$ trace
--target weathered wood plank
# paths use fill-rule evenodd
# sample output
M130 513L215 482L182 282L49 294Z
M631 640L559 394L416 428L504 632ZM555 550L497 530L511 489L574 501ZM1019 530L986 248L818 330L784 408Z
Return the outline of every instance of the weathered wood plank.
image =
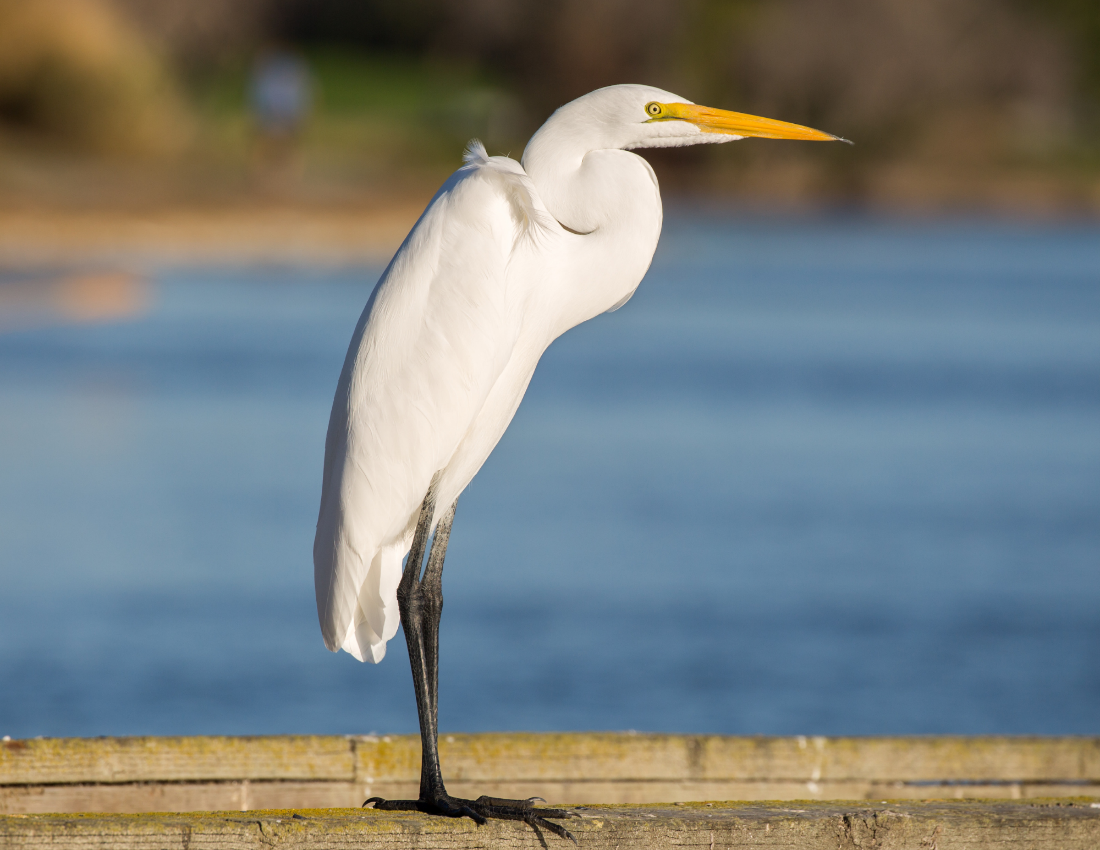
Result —
M0 744L0 785L64 783L167 781L198 781L242 779L354 780L354 748L345 737L323 736L213 737L150 737L42 739L6 741Z
M707 764L713 776L744 775L750 748L759 754L752 762L755 768L766 772L756 776L803 777L808 766L811 779L837 780L844 779L926 781L961 780L996 780L1031 781L1050 780L1096 781L1100 776L1100 738L988 737L927 737L831 738L710 738Z
M876 738L736 737L633 734L508 734L445 736L440 743L441 757L449 777L472 781L492 781L504 778L553 781L598 779L747 781L774 780L813 782L824 780L900 781L1100 781L1100 738L916 737ZM389 781L417 781L419 774L419 743L415 737L360 740L356 750L357 776Z
M1015 846L1045 850L1093 850L1100 845L1100 809L1086 801L1002 802L987 801L866 804L800 802L792 804L729 804L634 807L583 807L576 810L580 816L567 824L585 850L628 847L663 848L785 848L789 850L854 850L858 848L926 848L930 850L977 850ZM189 815L53 815L0 817L0 850L48 847L88 850L233 850L381 848L413 848L449 850L540 847L540 837L522 823L493 821L480 828L467 819L453 820L412 813L376 812L372 810L272 810L245 814L230 812ZM547 845L564 848L573 846L552 835L545 835Z
M648 804L714 800L766 801L800 799L823 800L944 799L1022 799L1084 796L1100 801L1100 785L1061 785L1042 783L971 784L939 785L847 781L812 783L754 782L719 782L613 781L598 780L563 782L538 781L448 782L448 788L456 795L469 798L485 795L524 799L537 795L554 803L599 804ZM12 786L0 787L0 813L25 814L68 812L122 813L311 808L341 808L358 806L372 795L404 800L418 795L418 782L369 784L336 782L246 781L238 782L139 783Z
M927 737L923 738L785 738L612 734L518 734L445 735L439 743L446 777L466 782L558 782L598 781L819 783L840 781L895 782L985 781L990 782L1100 782L1100 738ZM0 786L25 784L239 780L336 781L367 784L418 782L420 742L416 736L358 737L291 736L242 738L218 737L164 738L42 739L0 743Z
M245 782L191 783L145 783L17 786L0 787L0 813L27 814L70 812L111 813L177 812L267 809L272 808L347 808L359 806L367 796L362 787L352 783L326 782ZM418 794L418 786L401 787L402 794Z

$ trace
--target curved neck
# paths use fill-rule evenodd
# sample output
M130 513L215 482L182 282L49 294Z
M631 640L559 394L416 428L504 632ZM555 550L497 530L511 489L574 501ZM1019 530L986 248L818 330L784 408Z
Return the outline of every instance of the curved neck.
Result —
M572 294L563 300L558 333L623 303L638 285L648 269L660 236L663 214L657 180L647 161L632 153L615 148L593 149L591 140L585 146L567 133L557 132L550 121L532 139L524 153L522 163L548 212L564 227L573 232L568 250L564 252L563 284Z
M558 126L552 117L529 141L522 158L522 164L548 210L561 225L577 233L587 234L606 227L631 226L636 217L651 221L655 207L660 221L660 197L656 177L648 163L639 156L614 147L602 147L600 138L583 138L566 127Z

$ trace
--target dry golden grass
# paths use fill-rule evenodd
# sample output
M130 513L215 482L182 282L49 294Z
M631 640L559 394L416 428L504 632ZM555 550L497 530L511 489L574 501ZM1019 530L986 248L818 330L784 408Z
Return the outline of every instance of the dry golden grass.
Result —
M74 211L0 212L0 265L10 268L88 264L110 265L244 263L381 263L389 259L421 212L423 202L419 200L382 207L334 210L260 206L213 209L169 209L141 212Z
M140 155L175 153L185 146L194 128L179 92L165 66L126 19L107 0L0 0L0 108L8 128L29 137L24 143L42 141L65 144L104 153Z

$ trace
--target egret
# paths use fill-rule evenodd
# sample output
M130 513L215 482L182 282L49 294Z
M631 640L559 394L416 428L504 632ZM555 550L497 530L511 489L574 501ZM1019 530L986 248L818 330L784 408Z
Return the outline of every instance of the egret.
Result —
M419 800L367 800L380 809L419 811L455 817L516 819L572 839L563 827L546 819L571 817L568 811L534 806L534 800L458 799L445 792L437 746L438 633L442 604L442 568L458 498L499 441L517 409L543 352L561 333L597 315L617 309L631 297L651 264L662 226L662 205L656 176L647 161L630 150L726 142L748 137L845 141L838 137L794 124L697 105L667 91L640 85L618 85L596 90L558 109L531 138L520 161L487 154L480 142L470 142L463 165L441 187L402 244L375 287L356 326L338 382L326 439L322 492L314 549L316 601L325 646L377 664L401 622L409 652L423 743Z

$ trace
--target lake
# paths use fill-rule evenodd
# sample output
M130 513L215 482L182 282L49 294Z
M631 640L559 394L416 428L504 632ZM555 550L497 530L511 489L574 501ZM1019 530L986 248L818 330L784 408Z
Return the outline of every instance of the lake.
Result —
M629 304L566 334L548 350L507 436L460 500L444 578L440 730L636 730L735 734L1100 734L1100 230L1094 225L882 220L852 216L782 219L698 214L673 210L651 271ZM143 308L113 320L8 328L0 343L0 736L415 732L416 714L403 638L399 633L377 667L325 651L316 621L311 556L328 410L350 334L380 271L376 268L162 268L147 270Z

